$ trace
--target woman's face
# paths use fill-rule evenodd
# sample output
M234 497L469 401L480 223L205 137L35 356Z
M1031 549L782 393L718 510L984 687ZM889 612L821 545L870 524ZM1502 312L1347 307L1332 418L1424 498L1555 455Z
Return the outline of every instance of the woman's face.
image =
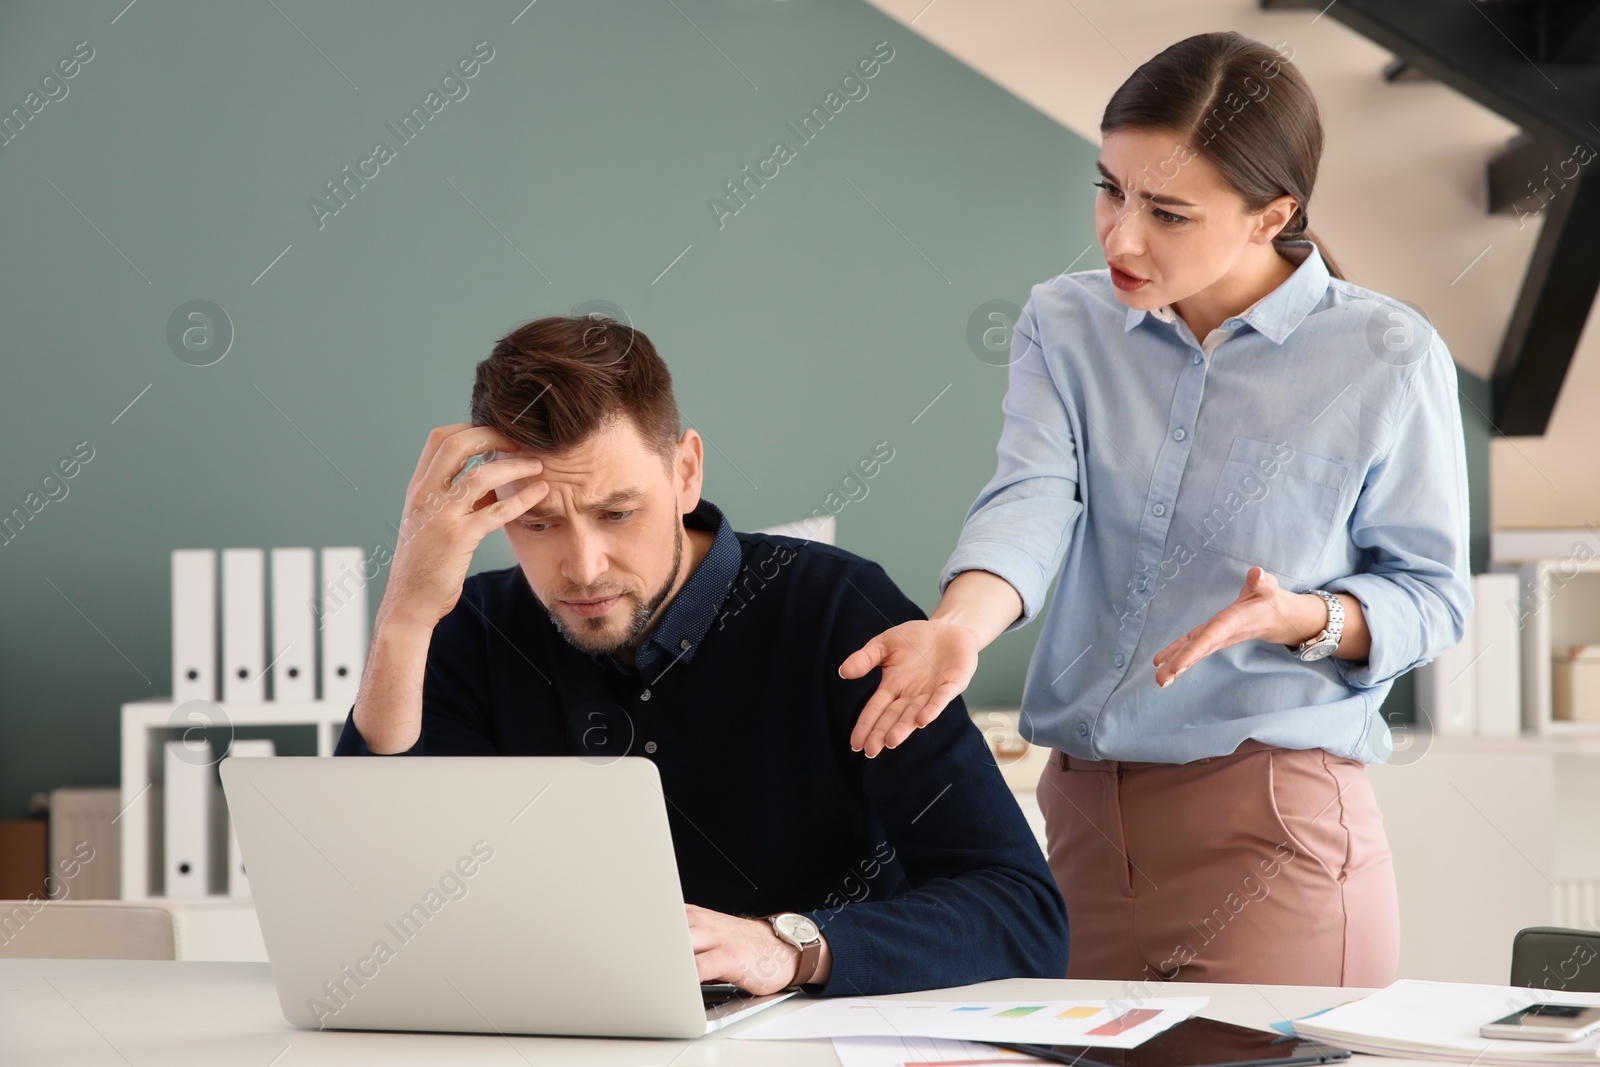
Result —
M1289 222L1297 205L1292 197L1282 195L1259 214L1246 215L1241 197L1225 184L1210 163L1197 155L1173 133L1123 128L1104 136L1099 162L1101 186L1096 199L1096 230L1119 300L1130 307L1146 310L1182 300L1226 281L1233 272L1271 249L1271 238Z

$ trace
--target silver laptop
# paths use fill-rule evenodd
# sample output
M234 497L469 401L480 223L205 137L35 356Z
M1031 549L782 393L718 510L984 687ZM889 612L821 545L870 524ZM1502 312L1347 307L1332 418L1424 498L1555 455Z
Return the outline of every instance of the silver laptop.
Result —
M637 756L596 762L582 757L225 758L220 772L283 1013L296 1027L675 1038L701 1036L793 995L754 997L728 986L704 987L698 981L659 776L653 763Z

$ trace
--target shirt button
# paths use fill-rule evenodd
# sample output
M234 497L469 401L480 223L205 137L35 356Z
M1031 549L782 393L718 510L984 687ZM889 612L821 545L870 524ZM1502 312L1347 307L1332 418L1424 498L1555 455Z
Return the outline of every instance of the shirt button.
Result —
M653 741L647 741L644 746L644 751L648 754L654 754L657 750L657 743Z
M690 649L692 643L687 639L682 639L680 642L680 650L686 651Z
M1120 668L1124 665L1125 659L1124 654L1115 654L1114 661L1115 665Z
M1080 721L1077 725L1077 733L1081 736L1087 735L1089 728L1087 722Z
M1200 364L1204 358L1202 354L1198 352L1194 352L1192 359L1193 364Z
M1174 439L1180 441L1184 440L1186 436L1186 430L1180 427L1174 431Z
M649 689L646 689L641 692L639 699L642 701L647 701L651 698L651 693Z
M1143 593L1147 587L1147 581L1142 577L1136 580L1135 585L1136 590Z
M1166 509L1163 503L1157 503L1153 506L1152 510L1155 515L1160 516L1164 515Z

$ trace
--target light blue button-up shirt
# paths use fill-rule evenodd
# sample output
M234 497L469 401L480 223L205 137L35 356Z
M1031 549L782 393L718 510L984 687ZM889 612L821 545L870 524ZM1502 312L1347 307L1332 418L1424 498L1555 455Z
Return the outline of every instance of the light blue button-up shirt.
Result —
M1119 303L1106 269L1064 274L1035 286L1014 331L997 470L966 516L958 543L941 574L941 591L961 570L990 570L1017 588L1025 607L1013 630L1039 614L1052 579L1060 580L1027 673L1022 702L1023 737L1082 757L1181 763L1231 752L1246 738L1293 749L1320 748L1365 762L1384 761L1393 749L1379 707L1395 678L1461 641L1471 607L1467 479L1455 366L1446 345L1415 310L1331 275L1313 243L1301 240L1279 244L1298 269L1280 286L1200 341L1168 306L1147 313ZM1372 641L1367 661L1302 661L1284 645L1253 639L1210 654L1163 690L1154 681L1153 655L1233 602L1252 564L1271 571L1286 589L1344 591L1360 601Z

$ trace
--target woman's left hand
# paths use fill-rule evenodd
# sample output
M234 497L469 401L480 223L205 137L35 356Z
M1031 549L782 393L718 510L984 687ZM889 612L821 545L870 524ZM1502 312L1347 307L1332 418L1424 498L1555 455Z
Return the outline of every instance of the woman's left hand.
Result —
M1272 574L1259 567L1252 567L1248 572L1238 598L1208 621L1165 647L1154 658L1157 685L1165 687L1188 667L1211 653L1241 642L1254 639L1270 640L1287 645L1301 642L1307 635L1296 630L1292 619L1296 613L1290 608L1293 600L1303 595L1284 590Z

